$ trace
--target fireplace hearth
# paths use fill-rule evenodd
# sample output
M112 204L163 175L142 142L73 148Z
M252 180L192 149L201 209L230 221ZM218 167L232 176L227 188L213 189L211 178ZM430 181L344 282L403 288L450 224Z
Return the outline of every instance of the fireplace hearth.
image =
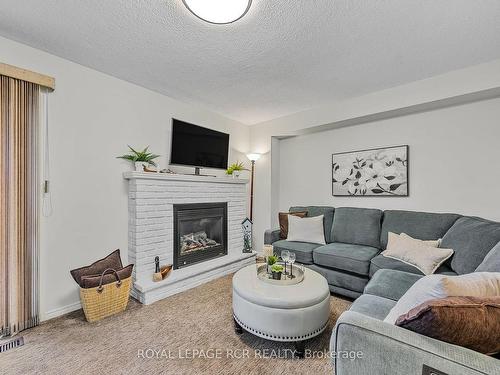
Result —
M211 203L177 204L173 204L174 226L174 269L178 269L222 256L227 255L228 251L227 246L227 202L220 203Z

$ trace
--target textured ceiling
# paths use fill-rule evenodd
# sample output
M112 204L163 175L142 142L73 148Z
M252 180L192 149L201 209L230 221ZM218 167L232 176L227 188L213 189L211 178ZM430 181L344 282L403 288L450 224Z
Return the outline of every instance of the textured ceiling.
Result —
M212 25L199 20L187 11L180 0L84 0L0 0L0 35L13 39L189 103L200 105L245 123L252 124L311 108L332 101L355 96L424 78L451 70L500 58L500 0L255 0L248 14L236 23L228 25Z

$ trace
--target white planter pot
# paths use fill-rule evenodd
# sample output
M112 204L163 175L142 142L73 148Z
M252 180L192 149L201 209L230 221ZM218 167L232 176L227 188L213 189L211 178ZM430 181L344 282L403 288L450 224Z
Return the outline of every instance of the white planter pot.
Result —
M239 178L239 177L241 173L241 171L233 171L232 176L234 178Z
M146 166L149 164L142 162L135 162L135 171L138 172L143 172L144 170L144 166L148 167Z

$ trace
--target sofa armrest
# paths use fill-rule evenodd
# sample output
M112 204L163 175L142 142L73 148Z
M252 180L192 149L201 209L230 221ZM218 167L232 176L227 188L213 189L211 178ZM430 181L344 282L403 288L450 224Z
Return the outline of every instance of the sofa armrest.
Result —
M264 238L264 244L271 245L280 239L280 229L269 229L265 231Z
M350 375L393 374L422 375L424 365L448 375L457 375L498 374L500 362L496 359L468 349L439 341L355 312L347 311L340 316L333 332L330 344L331 353L336 375Z

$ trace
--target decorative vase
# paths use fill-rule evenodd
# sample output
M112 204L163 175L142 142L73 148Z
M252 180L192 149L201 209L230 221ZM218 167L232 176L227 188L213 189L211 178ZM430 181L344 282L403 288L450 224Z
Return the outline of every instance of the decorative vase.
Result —
M272 278L275 280L281 280L282 272L274 272L273 270L272 274Z
M239 178L239 177L241 173L241 171L235 171L237 170L233 171L232 176L234 178Z

